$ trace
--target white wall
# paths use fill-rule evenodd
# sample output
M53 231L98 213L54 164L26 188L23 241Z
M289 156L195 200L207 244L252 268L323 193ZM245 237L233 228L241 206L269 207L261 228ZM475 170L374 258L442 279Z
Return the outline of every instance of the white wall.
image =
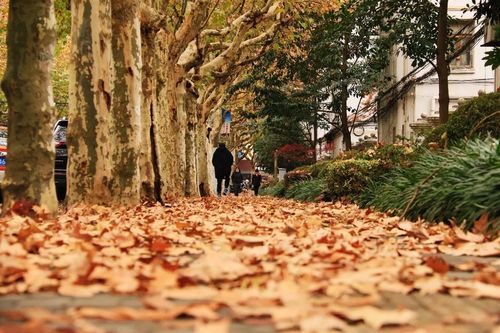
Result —
M395 136L403 136L411 139L415 134L410 127L410 123L415 123L422 115L433 116L438 116L438 100L439 92L437 74L417 84L398 104L394 109L383 116L379 121L379 141L386 143L395 142ZM458 100L474 98L481 91L488 93L495 91L494 73L490 67L486 67L482 59L488 49L480 46L483 42L481 38L472 51L472 69L452 69L449 78L450 112L454 111ZM400 79L411 71L410 61L399 55L393 55L389 70L394 75L396 80ZM466 0L450 0L449 5L449 15L458 19L472 19L473 13L463 13L463 9L467 3L472 3ZM421 75L431 69L430 65L420 71Z
M364 125L364 132L362 135L358 136L354 134L351 134L352 146L354 147L360 143L360 141L366 137L371 137L372 134L376 136L377 134L377 124L373 123L368 124ZM336 157L341 154L345 150L343 140L343 135L339 132L334 138L334 149L331 156Z

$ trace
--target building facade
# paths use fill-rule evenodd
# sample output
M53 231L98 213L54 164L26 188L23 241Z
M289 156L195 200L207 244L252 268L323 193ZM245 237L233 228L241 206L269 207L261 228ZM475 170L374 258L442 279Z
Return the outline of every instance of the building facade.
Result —
M438 78L435 74L416 84L396 103L379 114L378 125L378 138L381 143L392 143L407 139L415 139L425 124L432 124L439 116L439 97ZM495 91L495 74L491 67L486 67L483 59L488 48L480 47L484 39L480 39L470 47L450 64L449 87L450 102L449 109L452 113L461 101L475 97L482 92L486 93ZM455 43L458 47L478 30L472 13L464 13L463 9L469 1L459 0L449 0L449 15L455 19L450 25L454 33ZM399 54L393 53L388 70L396 83L412 72L411 60ZM420 71L419 76L432 69L430 65Z

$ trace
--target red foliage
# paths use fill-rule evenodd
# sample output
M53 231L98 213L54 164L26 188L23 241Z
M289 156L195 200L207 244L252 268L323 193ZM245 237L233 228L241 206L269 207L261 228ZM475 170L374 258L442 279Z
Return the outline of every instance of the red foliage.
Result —
M314 154L314 150L302 144L286 144L276 151L277 155L281 157L285 160L289 162L304 162L308 161L312 159Z

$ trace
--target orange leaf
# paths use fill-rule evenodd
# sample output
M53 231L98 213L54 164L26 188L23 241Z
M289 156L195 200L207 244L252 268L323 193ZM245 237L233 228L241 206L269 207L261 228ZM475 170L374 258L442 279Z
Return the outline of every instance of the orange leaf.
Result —
M426 257L425 264L429 267L435 272L441 274L446 274L449 270L449 266L447 262L443 259L441 257L435 256Z

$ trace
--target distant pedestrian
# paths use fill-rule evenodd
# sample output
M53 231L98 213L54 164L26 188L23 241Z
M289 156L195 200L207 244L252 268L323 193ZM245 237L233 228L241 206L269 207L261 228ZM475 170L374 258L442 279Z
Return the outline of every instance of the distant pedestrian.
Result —
M224 143L219 143L218 147L213 154L212 163L215 169L215 173L217 181L217 195L220 197L222 194L222 182L224 179L224 194L227 195L229 191L229 185L231 172L231 168L234 160L232 155L226 147Z
M252 177L252 187L256 196L258 195L259 189L261 185L262 181L262 176L257 168L255 171L255 173Z
M237 168L236 166L235 170L232 175L232 181L234 189L234 192L235 196L238 196L241 191L243 180L243 176L238 166Z

